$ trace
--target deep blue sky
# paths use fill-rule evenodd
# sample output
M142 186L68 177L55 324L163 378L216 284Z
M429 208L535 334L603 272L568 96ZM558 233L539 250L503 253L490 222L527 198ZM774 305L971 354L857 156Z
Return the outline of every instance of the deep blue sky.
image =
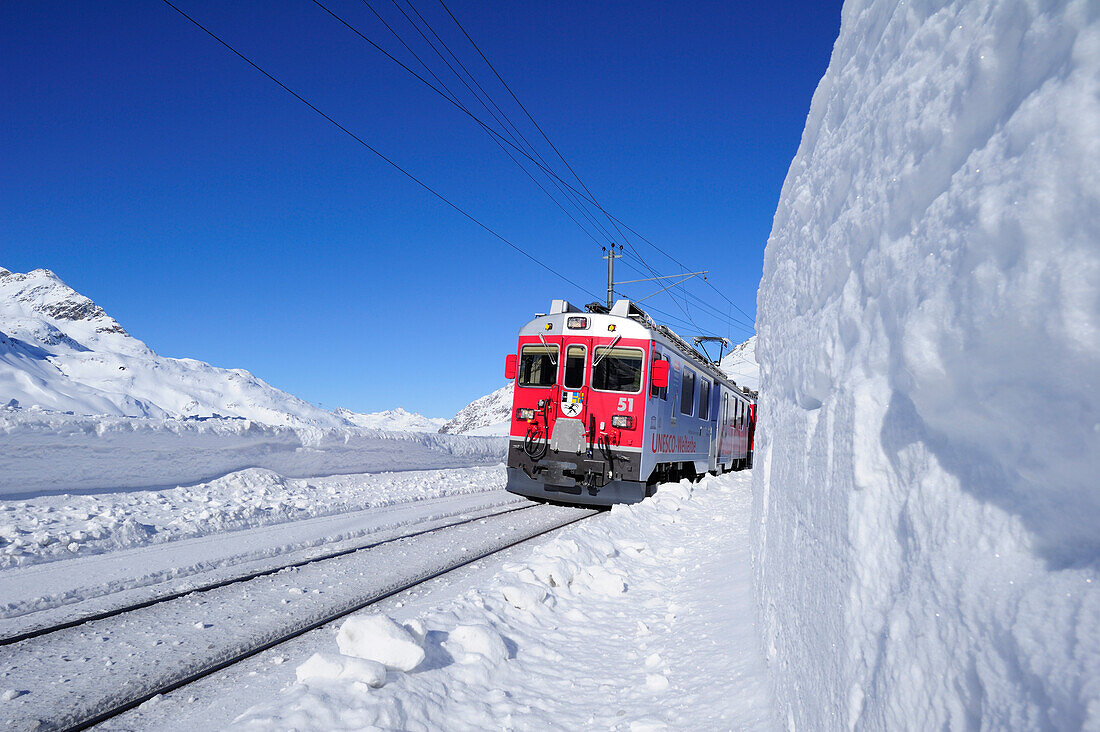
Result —
M264 77L159 0L105 3L33 2L0 3L0 265L17 272L44 266L93 299L158 353L242 368L312 402L370 412L400 405L431 416L449 416L469 401L503 384L503 363L520 326L557 296L581 304L596 299L533 264L432 196ZM449 6L603 207L691 269L708 269L711 284L752 317L764 250L781 187L839 27L840 2L453 2ZM603 299L607 275L599 246L561 212L475 123L307 0L229 3L179 0L179 7L357 135L524 250ZM576 184L435 0L415 0L418 9L564 179ZM677 320L653 313L687 337L705 331L744 340L748 319L702 282L686 291L743 322L731 325L694 301L679 304L664 294L647 302ZM326 0L325 5L400 58L412 60L361 1ZM371 2L453 88L461 88L388 0ZM640 255L662 275L682 270L657 250L629 234ZM660 288L645 283L622 288L637 299ZM620 265L617 280L647 277Z

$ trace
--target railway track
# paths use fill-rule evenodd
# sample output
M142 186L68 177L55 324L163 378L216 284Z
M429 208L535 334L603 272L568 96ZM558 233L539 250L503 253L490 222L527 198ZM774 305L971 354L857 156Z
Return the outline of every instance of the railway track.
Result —
M304 559L203 584L199 584L107 610L86 614L63 622L36 627L0 638L1 647L40 637L95 621L107 619L197 593L206 592L230 585L333 559L398 541L412 538L441 530L474 522L483 518L489 518L529 509L533 505L522 505L437 526L382 540L372 540L358 545L320 554Z
M8 699L0 710L0 721L8 729L82 730L103 723L159 695L169 693L403 591L592 515L594 510L532 505L520 506L419 531L397 538L368 544L218 582L7 638L0 649L0 673L6 685L38 690ZM45 689L41 686L51 678L59 680Z

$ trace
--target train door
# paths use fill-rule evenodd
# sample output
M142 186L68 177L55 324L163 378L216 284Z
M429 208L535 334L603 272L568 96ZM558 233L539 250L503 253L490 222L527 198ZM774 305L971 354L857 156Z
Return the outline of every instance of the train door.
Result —
M730 430L729 392L722 388L722 397L718 423L719 435L719 462L728 465L731 457L732 449Z
M587 443L590 436L590 385L588 375L589 354L591 350L591 338L569 338L563 345L563 363L560 395L557 403L559 418L555 428L555 437L558 437L558 428L562 430L561 437L574 445L580 439Z
M663 387L649 386L649 405L645 408L649 421L649 428L653 431L658 431L664 427L666 405L662 402L667 402L669 385ZM663 361L667 363L669 359L667 355L662 355L661 351L654 348L651 357L650 373L652 374L653 364L659 361ZM671 372L668 379L671 380Z

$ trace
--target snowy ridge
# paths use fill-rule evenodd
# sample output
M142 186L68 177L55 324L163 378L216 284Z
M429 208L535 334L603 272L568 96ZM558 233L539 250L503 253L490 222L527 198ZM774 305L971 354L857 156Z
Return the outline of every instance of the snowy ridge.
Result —
M440 433L479 435L507 435L510 425L513 400L514 382L508 384L493 392L476 400L458 412L454 418L447 422L439 429Z
M88 415L130 416L167 418L225 416L241 417L270 424L327 427L347 425L340 417L275 388L244 370L218 368L197 360L161 357L128 333L91 300L73 290L49 270L37 269L23 275L0 268L0 403Z
M441 418L429 418L417 413L411 413L398 406L396 409L373 413L358 413L342 408L338 408L333 411L335 415L349 424L370 429L404 432L426 432L437 433L448 420Z
M758 601L782 719L790 729L1100 729L1100 498L1095 479L1100 472L1100 248L1100 17L1093 2L959 1L930 4L853 0L846 3L831 63L814 96L800 148L785 181L767 248L758 304L759 355L763 374L754 481L754 536Z

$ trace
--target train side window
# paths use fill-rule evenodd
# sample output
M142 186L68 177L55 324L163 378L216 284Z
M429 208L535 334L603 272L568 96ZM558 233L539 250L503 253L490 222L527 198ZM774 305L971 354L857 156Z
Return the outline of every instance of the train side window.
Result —
M584 383L586 360L586 350L584 346L576 345L569 345L566 350L566 357L563 381L563 386L568 389L580 389Z
M687 415L691 415L693 411L695 392L695 373L686 367L683 370L683 374L681 386L681 400L680 409L682 414Z
M554 345L526 345L521 348L519 371L517 382L519 386L532 387L547 387L556 384L558 352L558 347Z
M641 392L641 377L644 358L644 352L637 348L615 347L596 347L594 352L592 380L592 387L597 390L636 393Z
M701 381L700 388L699 405L698 414L699 418L705 420L709 419L710 393L710 381L705 379Z

